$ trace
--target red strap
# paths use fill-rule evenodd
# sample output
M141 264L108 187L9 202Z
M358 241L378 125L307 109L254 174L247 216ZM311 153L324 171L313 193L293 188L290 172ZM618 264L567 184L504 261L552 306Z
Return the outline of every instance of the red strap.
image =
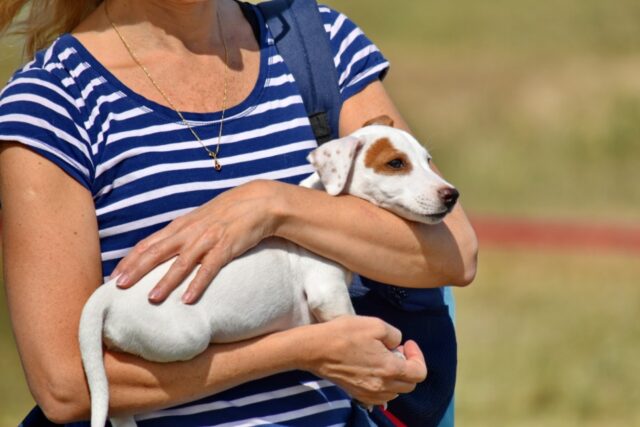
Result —
M407 427L407 425L405 424L387 410L382 407L380 407L381 410L385 416L386 417L392 422L394 426L399 427Z

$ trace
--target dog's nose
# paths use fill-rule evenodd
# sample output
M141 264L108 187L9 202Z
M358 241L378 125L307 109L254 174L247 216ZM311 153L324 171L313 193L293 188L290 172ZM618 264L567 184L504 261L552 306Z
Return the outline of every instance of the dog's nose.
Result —
M438 190L438 194L441 199L443 203L448 209L452 209L456 203L459 197L459 193L458 190L452 187L444 187Z

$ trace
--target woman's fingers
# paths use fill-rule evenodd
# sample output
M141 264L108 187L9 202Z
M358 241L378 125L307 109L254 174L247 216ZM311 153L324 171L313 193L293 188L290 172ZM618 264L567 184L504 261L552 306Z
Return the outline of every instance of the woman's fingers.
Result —
M222 268L233 259L253 246L259 241L259 237L251 235L251 225L246 225L244 221L240 220L233 226L228 225L223 229L218 226L211 226L197 237L193 232L185 239L194 243L183 250L187 251L180 254L178 260L161 281L154 289L154 296L158 302L162 301L196 269L195 275L189 284L187 289L182 296L182 301L188 304L195 303L202 295Z
M225 242L222 233L215 227L197 235L188 231L182 241L192 241L192 244L188 245L183 248L173 264L165 275L152 290L149 295L150 302L161 303L197 268L196 275L182 297L183 302L190 303L197 301L221 268L231 259L229 247Z
M317 326L320 332L316 333L317 339L311 345L309 354L313 356L311 360L312 364L304 368L332 381L344 388L349 394L359 401L369 405L383 404L394 398L397 394L411 392L419 382L423 381L426 376L426 368L423 355L415 342L409 341L400 347L401 334L398 329L377 318L357 316L343 316L336 319Z
M175 260L167 272L151 291L148 296L149 301L156 304L163 302L171 293L178 286L189 276L197 264L198 257L198 253L193 251L181 253Z
M393 391L398 394L404 394L412 392L415 388L417 384L416 382L410 382L398 380L390 381L389 389Z
M127 275L132 266L135 266L139 257L157 244L176 233L178 223L182 221L180 217L170 223L165 227L148 236L136 244L132 250L122 259L111 273L111 277L113 278L118 276ZM118 283L120 287L130 287L134 282L126 281L126 285L122 279L122 284Z
M139 243L122 261L117 270L114 270L113 277L118 276L117 282L117 286L121 288L127 288L138 282L141 278L152 270L156 266L176 255L180 244L175 238L166 238L150 244L146 241Z
M204 258L194 278L189 285L187 290L182 297L182 301L187 304L195 303L202 295L223 266L231 259L230 255L223 256L219 255L219 251L211 251Z
M388 349L392 350L397 348L401 343L402 338L402 334L400 330L393 326L383 321L384 330L381 336L380 335L381 340L386 347Z
M128 288L137 282L155 267L170 258L177 255L175 260L167 272L149 293L149 300L154 303L161 303L192 273L197 266L201 264L194 279L182 298L185 303L193 303L198 299L221 268L233 258L230 245L225 242L230 239L223 237L228 233L243 233L242 228L238 231L224 232L216 225L209 225L209 229L205 231L199 231L202 227L192 224L186 224L184 228L175 232L175 234L159 240L155 238L141 242L122 261L114 275L119 275L117 285L121 288ZM242 236L236 236L235 240L243 242Z
M403 349L406 360L406 369L403 374L403 379L410 382L421 382L425 380L427 375L427 366L422 352L416 342L409 340L404 344Z
M396 398L400 394L411 393L416 387L417 383L405 381L393 378L378 378L378 381L370 379L365 382L355 383L340 384L352 397L360 402L370 405L382 405Z
M150 300L157 303L162 302L193 270L198 263L202 265L182 300L186 302L195 302L202 294L213 278L225 264L254 246L269 235L274 217L270 206L278 204L272 196L275 184L271 182L254 181L226 192L200 207L176 219L164 228L148 237L135 246L112 272L112 277L117 277L117 285L122 288L127 288L133 285L158 265L177 255L178 259L150 294Z

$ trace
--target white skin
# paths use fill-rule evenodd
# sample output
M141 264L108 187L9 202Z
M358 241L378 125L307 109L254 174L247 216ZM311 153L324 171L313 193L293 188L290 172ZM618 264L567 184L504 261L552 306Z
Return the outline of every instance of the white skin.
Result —
M198 261L205 266L190 287L185 302L195 301L219 268L268 236L281 236L377 281L412 287L432 287L446 284L467 285L475 276L477 240L460 204L438 225L413 224L353 196L332 197L322 192L276 182L258 181L230 190L139 243L119 265L116 272L126 278L121 285L126 287L164 260L178 254L179 261L149 299L161 302ZM90 405L88 389L83 374L77 340L79 318L84 303L102 280L99 242L93 201L87 190L46 159L18 144L2 143L0 154L0 192L3 204L3 266L10 313L21 358L32 394L53 421L66 422L88 418ZM380 404L411 390L426 377L425 361L417 345L409 340L401 348L406 361L389 352L403 341L398 330L377 319L358 316L346 316L327 323L300 327L239 343L212 346L191 361L158 365L131 355L107 351L104 359L110 383L110 411L112 415L137 413L187 402L258 378L293 369L303 369L329 379L366 404ZM222 51L213 11L220 6L231 57L230 106L244 99L255 83L259 65L258 49L250 28L231 1L110 0L111 14L152 74L182 111L216 111L221 97ZM74 31L77 38L117 77L136 92L159 103L165 103L133 63L108 24L102 6ZM346 102L341 113L340 134L350 134L369 119L385 114L394 119L397 127L409 130L380 83L376 81Z

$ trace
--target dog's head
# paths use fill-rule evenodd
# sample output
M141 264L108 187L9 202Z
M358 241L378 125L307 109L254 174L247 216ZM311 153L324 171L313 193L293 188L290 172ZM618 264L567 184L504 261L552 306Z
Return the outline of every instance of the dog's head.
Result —
M332 195L349 194L362 198L410 220L430 224L438 223L452 210L458 198L458 192L454 187L433 171L430 164L431 157L425 148L409 133L392 127L393 122L386 115L366 123L364 127L348 136L325 143L310 154L308 159L315 168L327 192Z

